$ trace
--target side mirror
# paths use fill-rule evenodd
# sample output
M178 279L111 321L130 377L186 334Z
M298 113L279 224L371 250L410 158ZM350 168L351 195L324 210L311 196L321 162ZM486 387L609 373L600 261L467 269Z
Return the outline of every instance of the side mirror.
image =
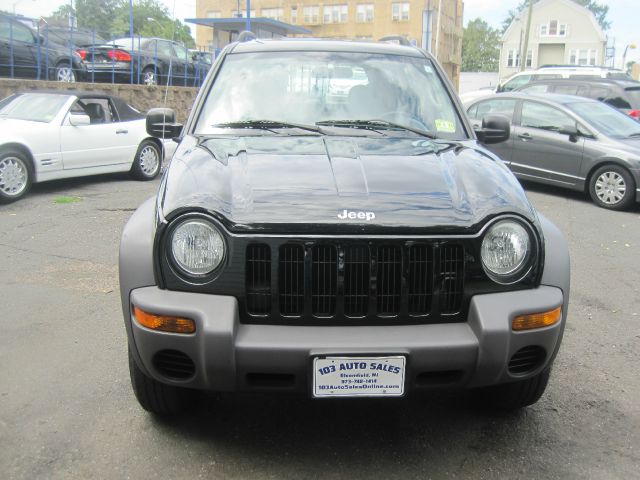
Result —
M69 116L69 123L73 126L83 126L90 125L90 119L89 115L85 114L74 113L70 113Z
M575 137L579 135L579 133L578 129L574 126L563 126L559 131L559 133L563 134L568 135L571 137Z
M149 110L146 116L146 130L148 134L155 137L164 139L171 138L175 138L179 137L182 131L183 125L175 122L175 112L169 108L154 108Z
M485 115L482 120L482 127L474 129L477 137L480 142L486 144L494 144L503 142L509 139L510 133L510 121L505 115Z

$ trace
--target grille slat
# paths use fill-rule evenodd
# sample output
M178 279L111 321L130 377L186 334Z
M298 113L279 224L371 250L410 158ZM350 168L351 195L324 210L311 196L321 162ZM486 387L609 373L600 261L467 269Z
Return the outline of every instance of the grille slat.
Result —
M255 244L247 246L246 279L245 277L246 285L247 307L248 312L255 315L265 315L271 312L271 252L268 246L263 244Z
M336 248L332 246L321 245L317 245L312 248L312 289L311 293L312 305L312 314L321 317L329 317L335 314L336 306L337 282L337 255Z
M280 309L282 314L286 316L298 316L302 315L304 308L304 250L301 245L288 244L280 246L279 283Z
M266 243L251 243L246 248L245 282L246 292L246 312L249 316L270 317L277 323L278 316L286 323L285 317L347 318L400 317L432 317L436 323L441 315L455 315L460 313L464 297L465 255L462 244L431 244L406 241L380 244L360 242L330 242L322 241L293 242L272 246Z
M463 293L464 267L464 253L462 247L458 245L445 245L439 248L440 258L440 276L442 280L441 284L440 301L440 312L443 314L455 314L460 310Z
M370 291L370 254L367 245L358 245L345 247L344 276L344 307L345 315L349 317L362 317L366 315L368 310L368 302Z

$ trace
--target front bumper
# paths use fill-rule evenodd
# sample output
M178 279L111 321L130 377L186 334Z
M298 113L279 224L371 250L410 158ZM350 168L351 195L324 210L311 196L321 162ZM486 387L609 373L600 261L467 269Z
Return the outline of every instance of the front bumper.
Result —
M314 357L325 355L405 355L407 359L406 389L421 387L477 387L508 382L535 375L553 360L561 339L566 315L564 310L561 321L549 327L521 332L512 332L511 321L517 315L548 311L563 305L562 289L546 286L529 290L481 295L472 298L466 323L393 326L307 326L251 325L239 323L238 303L235 297L164 290L151 286L134 289L130 294L128 328L130 345L136 362L150 376L163 383L193 388L221 391L282 390L310 392L312 362ZM132 304L151 313L189 317L196 321L196 333L188 335L158 332L141 326L132 315ZM178 380L167 376L154 365L155 354L167 351L177 351L187 355L195 365L195 373L187 379ZM508 367L511 357L521 349L533 346L541 347L546 353L545 358L526 374L512 375Z

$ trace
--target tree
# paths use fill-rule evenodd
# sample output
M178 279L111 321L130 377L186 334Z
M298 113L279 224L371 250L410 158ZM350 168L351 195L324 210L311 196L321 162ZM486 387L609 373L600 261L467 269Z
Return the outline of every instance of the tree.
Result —
M589 9L594 15L602 29L606 31L610 28L611 24L606 18L609 10L609 6L605 4L600 4L593 0L571 0ZM509 10L507 16L503 22L501 30L503 34L517 15L518 16L528 5L528 0L522 0L521 2L515 10ZM533 0L535 3L540 0Z
M129 36L130 31L129 18L129 0L75 0L75 12L78 28L94 30L100 35L106 38L123 37ZM133 2L133 29L134 35L168 38L182 43L189 48L195 46L195 41L191 35L190 28L178 20L171 19L168 9L158 0L138 0ZM54 13L52 19L65 26L71 10L69 4L61 5Z
M479 18L469 22L463 33L462 52L462 61L461 70L466 72L470 71L479 72L490 72L497 71L498 67L500 51L500 34L498 30L490 27L488 23Z

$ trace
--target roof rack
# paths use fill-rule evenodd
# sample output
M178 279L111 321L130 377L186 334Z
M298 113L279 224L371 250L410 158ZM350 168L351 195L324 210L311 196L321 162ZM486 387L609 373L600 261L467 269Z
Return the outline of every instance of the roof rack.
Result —
M246 30L241 32L238 36L236 41L241 43L246 42L257 39L256 35L251 31Z
M412 46L412 45L407 38L401 35L388 35L380 38L378 41L379 42L394 43L405 46Z

